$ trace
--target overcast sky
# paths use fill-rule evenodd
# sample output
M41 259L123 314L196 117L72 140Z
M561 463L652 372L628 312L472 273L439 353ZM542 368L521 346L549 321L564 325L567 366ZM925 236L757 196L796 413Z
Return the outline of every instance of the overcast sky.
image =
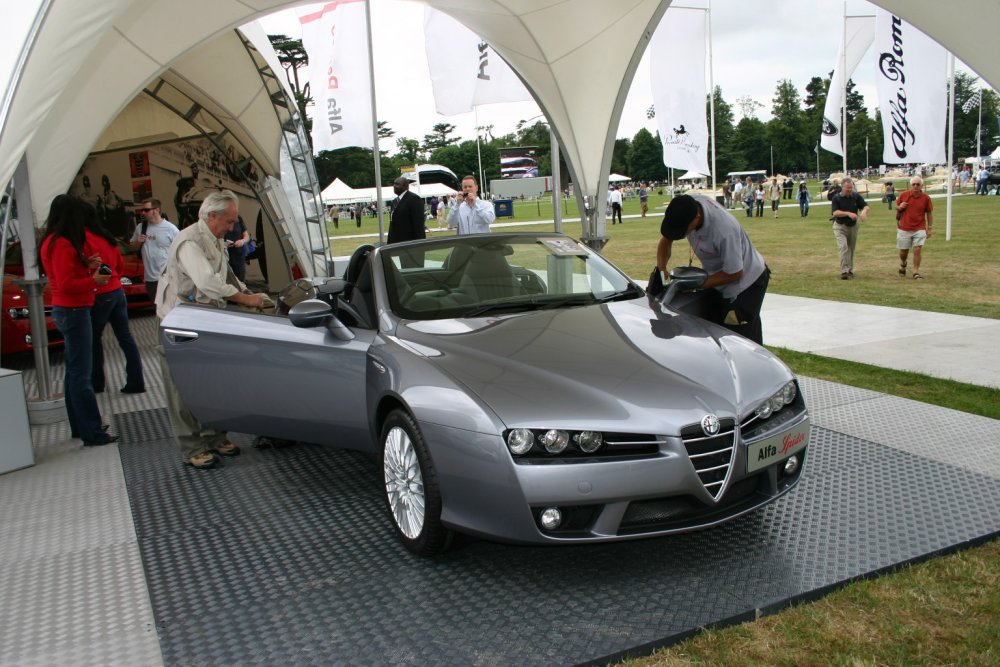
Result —
M812 76L825 76L834 68L841 35L844 0L711 0L711 19L714 84L721 87L724 98L735 107L736 99L748 95L764 105L757 116L763 120L770 118L771 100L779 79L790 79L804 98L804 88ZM387 121L398 137L422 139L437 122L448 122L457 126L457 137L474 139L476 122L472 113L449 116L436 114L427 67L423 37L423 4L398 0L371 0L378 119ZM655 120L646 119L646 110L651 104L648 57L638 67L616 136L630 138L643 126L655 133ZM494 137L513 131L518 121L541 114L536 104L527 102L481 106L478 110L479 125L494 125ZM874 71L869 53L852 76L871 113L877 105L874 86ZM265 31L301 37L295 10L286 10L263 20ZM875 7L864 0L847 0L847 15L874 15ZM708 0L677 0L676 6L708 7ZM609 87L595 87L594 95L613 94ZM394 152L396 146L383 143L382 148Z

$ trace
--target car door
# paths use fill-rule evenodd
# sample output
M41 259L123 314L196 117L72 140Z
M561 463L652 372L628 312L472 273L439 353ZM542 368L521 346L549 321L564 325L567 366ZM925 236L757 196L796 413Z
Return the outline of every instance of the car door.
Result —
M161 337L172 378L186 405L203 424L232 431L355 448L367 448L370 438L366 419L365 380L367 353L376 331L356 328L354 340L343 341L330 334L325 327L297 328L286 317L184 305L174 308L161 325Z

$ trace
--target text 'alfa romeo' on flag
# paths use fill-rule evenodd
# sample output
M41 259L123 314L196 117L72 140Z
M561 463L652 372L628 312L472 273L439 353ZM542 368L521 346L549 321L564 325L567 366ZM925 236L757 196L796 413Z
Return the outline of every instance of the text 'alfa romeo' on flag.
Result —
M874 56L876 64L876 84L885 139L883 161L887 164L920 163L942 163L946 161L945 141L947 113L947 54L945 49L907 22L881 9L877 9Z
M302 29L303 46L309 55L310 89L315 106L312 133L313 151L333 150L350 146L373 148L371 88L365 0L337 0L323 4L306 6L300 9L298 14Z

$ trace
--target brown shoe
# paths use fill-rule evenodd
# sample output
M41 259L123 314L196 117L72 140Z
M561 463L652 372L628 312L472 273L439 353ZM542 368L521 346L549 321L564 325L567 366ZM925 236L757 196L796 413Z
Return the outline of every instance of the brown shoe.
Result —
M213 451L219 455L232 457L234 456L238 456L241 452L240 448L229 440L226 440Z
M184 463L198 469L209 469L215 467L219 461L217 456L212 452L201 452L190 457Z

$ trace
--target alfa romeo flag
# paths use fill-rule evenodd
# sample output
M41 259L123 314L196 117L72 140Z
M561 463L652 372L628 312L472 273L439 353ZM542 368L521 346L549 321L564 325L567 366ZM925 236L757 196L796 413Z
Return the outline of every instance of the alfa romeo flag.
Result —
M309 56L310 88L314 102L312 133L313 151L332 150L352 146L372 148L373 141L370 75L368 55L369 49L365 16L365 0L336 0L325 4L308 6L299 10L303 45Z
M876 32L874 53L876 68L876 84L885 140L883 160L886 164L921 163L944 163L946 159L945 145L947 106L947 61L945 49L910 24L882 9L876 9Z
M532 99L522 82L505 61L480 37L447 14L426 6L424 20L425 48L436 108L441 115L452 115L472 111L474 106L496 103L527 101Z

